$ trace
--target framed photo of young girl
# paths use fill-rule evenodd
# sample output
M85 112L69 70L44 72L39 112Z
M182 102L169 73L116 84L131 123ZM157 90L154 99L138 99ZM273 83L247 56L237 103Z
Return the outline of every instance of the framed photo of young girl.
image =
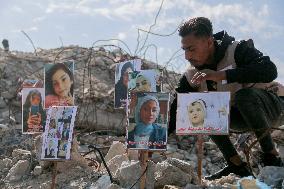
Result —
M176 130L176 135L192 135L197 134L220 135L229 135L229 123L230 101L230 92L210 92L200 93L196 93L190 93L186 94L182 93L178 93L177 109Z
M115 83L114 104L114 108L119 108L126 107L126 103L127 97L129 77L128 73L133 71L137 71L141 69L141 60L139 59L135 59L133 60L128 60L120 63L116 65L115 76Z
M170 94L166 93L135 92L130 94L131 96L131 100L129 105L127 108L127 112L128 122L126 130L127 130L127 147L131 149L157 150L166 150L167 138L168 113L169 107L169 95Z
M77 106L54 106L49 108L47 112L47 116L45 130L43 137L41 156L41 160L69 160L71 155L71 145L73 138L73 132L75 119L77 108Z
M44 129L46 118L46 112L44 108L44 88L23 88L22 91L22 130L23 134L28 134L41 133L45 130Z
M44 70L45 88L45 108L48 108L52 106L70 106L74 105L74 61L65 61L67 62L52 64L45 64Z

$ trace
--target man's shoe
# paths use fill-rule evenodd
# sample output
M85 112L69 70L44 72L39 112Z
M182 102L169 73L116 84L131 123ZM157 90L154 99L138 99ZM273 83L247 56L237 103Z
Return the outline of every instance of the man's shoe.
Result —
M238 166L233 164L234 165L229 165L225 167L216 173L212 175L204 177L207 180L213 180L221 178L222 176L226 176L230 174L231 173L233 173L241 177L245 177L248 176L253 175L247 166L247 165L244 161L242 164Z
M270 153L264 153L262 154L261 155L261 164L263 167L268 166L276 166L283 167L284 165L283 161L282 161L281 157L275 155Z

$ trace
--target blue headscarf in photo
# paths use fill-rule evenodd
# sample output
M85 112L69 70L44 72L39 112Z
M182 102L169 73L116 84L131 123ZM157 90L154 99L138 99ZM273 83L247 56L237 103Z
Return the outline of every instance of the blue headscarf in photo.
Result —
M135 120L136 124L135 129L135 134L144 135L150 135L154 129L153 124L147 124L143 123L140 117L140 111L143 105L149 101L155 101L157 106L157 109L155 117L157 118L159 114L160 110L159 103L156 97L151 95L146 95L142 97L138 97L138 101L135 110Z

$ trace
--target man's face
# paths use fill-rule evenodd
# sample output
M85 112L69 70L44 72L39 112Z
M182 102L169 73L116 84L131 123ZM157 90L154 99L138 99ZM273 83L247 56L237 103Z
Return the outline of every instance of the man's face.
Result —
M209 64L208 59L209 61L211 51L210 49L211 45L214 45L213 39L209 37L198 37L193 34L190 34L182 38L181 42L182 44L182 49L184 49L185 53L185 59L189 61L194 67L199 67L204 65L205 64Z

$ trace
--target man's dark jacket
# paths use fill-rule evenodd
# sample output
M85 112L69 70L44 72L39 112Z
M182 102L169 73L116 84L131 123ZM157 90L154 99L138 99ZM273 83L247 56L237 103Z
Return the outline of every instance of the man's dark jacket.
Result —
M234 57L236 64L236 68L224 71L226 72L227 83L231 83L235 82L242 83L266 83L271 81L277 78L277 69L275 65L268 56L264 56L261 52L254 47L253 41L250 39L246 41L242 39L238 44L235 50ZM214 63L209 65L204 65L197 68L198 70L207 69L216 70L218 64L223 58L227 49L228 45L233 41L235 41L234 37L228 35L225 31L222 31L213 35L214 39L215 50L214 57ZM185 75L180 79L177 89L176 87L176 92L179 93L197 92L197 90L190 86ZM175 130L176 126L177 95L171 105L170 114L169 133L171 133ZM208 90L210 91L214 91L214 87L215 82L211 81L206 81Z

